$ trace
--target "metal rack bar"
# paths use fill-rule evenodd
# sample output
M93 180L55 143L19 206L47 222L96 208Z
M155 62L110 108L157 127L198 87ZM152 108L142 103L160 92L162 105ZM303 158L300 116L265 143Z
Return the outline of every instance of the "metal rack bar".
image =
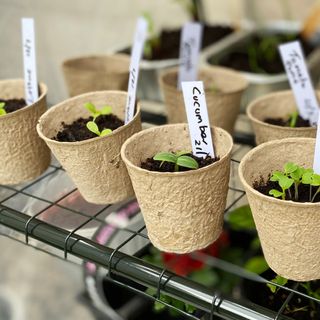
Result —
M206 287L196 283L188 279L178 276L166 270L164 274L167 280L161 289L166 294L190 304L210 314L213 307L212 303L214 300L215 307L214 314L220 316L225 319L238 320L248 319L255 320L274 320L277 313L253 304L242 303L240 304L227 298L219 298ZM69 253L74 255L86 261L90 261L106 268L110 266L115 273L143 285L157 289L162 269L147 263L135 257L127 255L123 253L101 245L74 233L70 236L69 241L70 245L67 249ZM66 230L52 226L42 221L35 218L29 223L30 227L30 231L29 236L63 251L65 248L65 241L69 234ZM30 217L22 213L5 208L1 208L0 215L0 223L19 232L24 233L26 224ZM288 318L281 315L277 318L280 320ZM109 259L114 251L113 259Z

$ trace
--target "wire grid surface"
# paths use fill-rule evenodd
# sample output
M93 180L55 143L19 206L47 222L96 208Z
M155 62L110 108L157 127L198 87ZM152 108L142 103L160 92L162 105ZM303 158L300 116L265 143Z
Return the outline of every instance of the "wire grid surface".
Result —
M118 232L117 241L108 243L108 246L114 249L113 253L120 251L133 256L138 249L149 244L146 229L137 204L134 199L114 205L96 205L87 203L81 196L68 176L61 166L54 160L48 170L37 179L29 183L13 186L0 186L0 216L3 209L9 209L29 215L30 218L25 227L25 235L5 227L0 227L3 234L19 241L24 241L35 248L79 264L82 260L67 254L68 248L68 242L72 235L76 234L100 242L94 236L97 230L103 226L111 226ZM28 237L32 230L28 230L29 224L34 218L45 222L53 226L66 230L68 235L65 239L65 245L64 252ZM250 148L249 146L235 145L232 156L231 177L227 201L226 214L231 209L247 203L244 192L237 176L238 165L241 158ZM221 269L242 278L262 283L270 283L267 279L247 271L226 261L202 253L193 255L193 258L203 262L211 267ZM279 310L275 314L274 319L278 319L294 295L298 295L306 297L320 304L320 301L296 290L297 284L290 288L279 286L290 294ZM135 223L130 225L127 218L114 215L124 206L130 215L138 217ZM133 287L131 289L159 302L162 276L160 276L157 296L153 297ZM193 315L183 312L186 317L194 319L203 319ZM211 318L216 307L213 300ZM128 286L114 279L113 281L128 288ZM169 307L180 311L173 306L165 304ZM107 275L112 279L109 269ZM163 269L162 275L167 271ZM135 242L134 247L131 243Z

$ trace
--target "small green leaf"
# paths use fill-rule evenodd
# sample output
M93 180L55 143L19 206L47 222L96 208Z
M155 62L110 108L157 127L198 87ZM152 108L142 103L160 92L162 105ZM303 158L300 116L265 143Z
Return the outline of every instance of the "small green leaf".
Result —
M255 229L255 225L250 207L248 206L250 205L244 205L230 212L227 216L227 220L233 230L250 230Z
M312 182L311 185L314 186L320 186L320 175L316 174L313 174L312 178Z
M295 164L291 162L287 162L284 166L284 170L286 174L289 174L293 172L298 169L298 166Z
M305 171L302 176L302 183L305 184L311 184L312 182L313 174L314 174L312 169L309 169L305 170Z
M178 158L179 157L183 155L191 153L190 151L177 151L179 152L175 152L175 154Z
M244 266L244 269L251 272L258 274L261 274L269 269L269 267L264 257L262 256L257 256L248 260Z
M275 181L273 182L278 181L279 181L282 176L283 178L284 174L282 172L278 171L274 171L271 177L270 176L270 181Z
M157 153L153 158L155 160L160 161L164 161L174 163L178 162L177 161L177 156L175 154L168 152L159 152L161 153Z
M271 281L274 283L284 286L288 281L287 279L282 277L279 275L277 275L276 278L272 279ZM267 285L270 289L272 293L275 293L278 289L278 287L269 283Z
M178 166L194 169L198 169L199 167L199 166L196 160L191 157L187 156L179 156L176 162Z
M6 109L0 109L0 116L5 115L7 114L5 110Z
M279 179L279 184L282 189L282 190L286 190L290 188L293 185L294 181L294 180L285 176Z
M90 102L88 102L84 104L84 106L90 113L95 114L97 112L96 107Z
M100 136L102 137L108 135L112 133L112 130L110 129L105 129L101 131Z
M164 311L164 310L166 307L167 306L162 303L158 301L155 301L154 306L155 313L156 312L160 312Z
M94 121L91 121L87 122L86 126L88 129L89 130L99 136L100 136L100 131L97 125Z
M290 177L296 181L296 182L300 182L301 179L304 173L304 169L299 167L296 167L298 168L294 171L290 173Z
M277 198L281 197L282 195L283 197L283 192L279 191L275 189L273 189L269 191L269 195L271 195Z
M3 103L2 101L0 104L0 109L3 109L5 105L4 101Z
M112 107L110 106L104 106L100 111L101 114L103 115L107 115L112 113Z
M296 123L299 115L298 111L296 111L292 113L289 118L289 126L293 128L296 127Z
M186 311L191 314L195 312L197 309L193 306L189 304L185 304Z
M250 248L253 250L257 250L262 247L261 246L260 239L258 237L256 237L251 241L250 246Z

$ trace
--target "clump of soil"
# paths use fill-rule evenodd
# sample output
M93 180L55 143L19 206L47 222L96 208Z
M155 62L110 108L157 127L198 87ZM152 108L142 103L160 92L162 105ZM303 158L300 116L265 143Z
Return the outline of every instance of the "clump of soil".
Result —
M310 187L312 197L315 193L318 187L315 187L307 185L301 183L298 188L298 198L297 200L293 199L295 194L294 185L288 190L286 190L286 200L291 200L295 202L299 202L303 203L306 202L310 202ZM253 183L253 188L263 194L267 196L274 197L270 195L269 196L269 191L273 189L275 189L281 192L282 192L281 188L278 183L279 182L270 181L270 176L269 176L267 181L262 177L260 177L260 180ZM312 203L320 202L320 192L315 198L314 202Z
M23 108L27 105L25 99L21 98L22 99L7 99L9 100L0 99L0 103L5 103L4 110L8 113L10 113L19 110Z
M97 135L89 130L86 126L87 122L92 121L93 117L87 118L80 118L74 121L73 123L69 124L62 122L62 128L53 139L62 142L72 142L81 141L97 137ZM109 129L114 130L124 125L124 122L115 115L111 114L106 115L100 115L95 121L98 126L100 131L104 129Z
M151 171L166 172L175 172L175 163L165 162L161 165L162 161L155 160L152 158L147 158L146 161L142 162L141 164L141 168ZM205 167L219 160L221 158L217 157L213 158L212 157L208 155L204 158L198 157L190 153L184 155L189 156L196 160L199 166L199 168ZM186 171L195 170L188 168L179 166L179 172L182 171Z
M290 119L284 120L286 119L278 118L267 118L263 120L265 122L272 125L287 127L290 127ZM299 115L297 119L295 127L311 127L309 120L307 120L303 118Z

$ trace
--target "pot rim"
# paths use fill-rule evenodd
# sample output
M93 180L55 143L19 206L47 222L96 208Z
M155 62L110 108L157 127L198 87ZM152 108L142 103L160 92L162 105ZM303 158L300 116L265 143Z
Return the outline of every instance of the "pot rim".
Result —
M261 199L261 201L265 201L272 202L276 204L284 206L285 205L292 207L299 207L297 208L310 207L318 210L320 206L320 202L315 203L305 202L295 202L291 200L282 200L269 196L263 194L256 190L248 183L243 174L243 168L246 164L247 160L253 155L262 149L270 145L277 145L284 144L288 142L311 142L317 140L314 138L308 138L301 137L297 138L289 138L278 140L274 140L267 142L263 143L249 151L242 159L239 166L238 171L239 177L242 184L247 189L257 197Z
M75 96L76 97L69 98L57 104L46 111L39 119L36 128L39 135L42 139L49 143L57 145L61 145L73 147L95 142L99 140L106 139L112 136L117 135L130 126L140 117L140 113L141 111L139 102L137 100L136 107L136 111L132 120L129 122L114 130L108 135L102 137L98 136L93 138L80 141L70 142L64 142L51 139L53 138L48 138L42 131L42 126L41 121L50 113L54 113L56 109L60 108L62 106L71 101L77 100L81 97L98 93L99 94L107 93L123 95L127 96L127 91L111 90L106 90L104 91L95 91Z
M202 173L222 164L230 155L233 148L233 140L230 134L225 130L219 127L211 126L211 129L217 130L223 133L228 138L230 145L228 151L217 161L207 166L195 170L175 172L163 172L151 171L147 170L135 165L127 158L125 154L125 150L128 144L132 142L133 140L137 139L141 136L150 131L154 131L160 128L170 128L179 126L183 127L189 125L186 123L179 123L177 124L170 124L159 126L149 128L136 133L129 138L125 141L121 148L121 157L124 162L129 166L134 169L143 173L147 173L155 177L168 177L189 176L194 175Z
M35 102L20 109L13 112L8 113L0 117L0 121L4 121L9 118L12 117L22 114L23 112L27 112L30 108L36 107L34 106L39 103L39 101L45 98L48 92L48 88L46 84L42 82L38 82L39 86L40 84L41 94ZM11 83L10 82L14 85L16 84L14 83L20 82L24 84L24 79L20 78L16 78L14 79L10 79L0 80L0 85L7 82L7 83ZM22 98L25 99L24 95Z
M239 73L231 69L219 66L209 65L210 66L205 65L207 66L200 66L199 69L199 73L201 72L210 74L210 75L216 72L223 73L231 77L233 77L239 82L239 86L240 88L226 92L219 92L213 94L219 96L224 96L232 94L239 93L243 92L247 87L248 89L249 84L248 80ZM177 76L179 69L179 67L173 67L175 68L170 68L162 72L160 76L160 83L165 87L167 87L171 89L173 88L178 92L183 92L179 90L178 90L176 86L177 85L172 85L167 83L165 80L166 77L172 74L176 74ZM210 90L209 89L205 89L205 93L207 94L211 94ZM240 85L240 81L242 82L241 87Z
M246 113L250 120L255 123L265 127L272 128L281 131L313 131L317 129L317 127L295 127L293 128L289 127L279 126L272 124L270 124L260 120L253 115L252 111L256 108L257 108L260 102L268 99L274 96L279 96L280 99L281 97L282 96L293 95L293 94L291 90L280 90L282 91L268 93L250 102L246 110ZM319 93L320 93L320 91L315 91Z

